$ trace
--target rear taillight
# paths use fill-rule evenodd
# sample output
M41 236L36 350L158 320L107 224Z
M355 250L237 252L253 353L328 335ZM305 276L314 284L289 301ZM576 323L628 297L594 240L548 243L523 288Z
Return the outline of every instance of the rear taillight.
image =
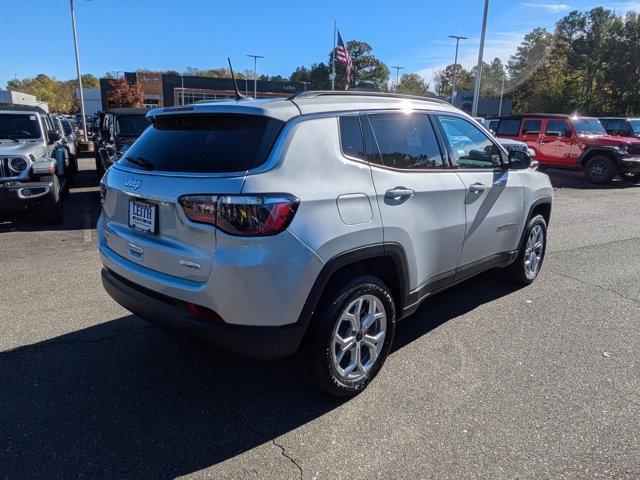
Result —
M188 219L195 222L211 224L228 234L239 236L264 236L278 234L287 228L293 218L298 205L298 200L293 196L286 194L264 194L262 195L188 195L179 198L179 202Z

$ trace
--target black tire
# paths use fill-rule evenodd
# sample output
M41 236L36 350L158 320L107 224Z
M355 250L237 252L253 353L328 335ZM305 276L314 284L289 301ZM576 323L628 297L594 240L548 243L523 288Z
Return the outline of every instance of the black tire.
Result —
M313 387L333 396L353 396L363 391L379 371L387 357L394 337L396 320L395 304L388 288L379 278L372 276L361 276L323 296L319 301L325 305L320 305L309 326L299 350L296 354L298 366L304 379ZM376 298L384 308L386 316L386 331L380 352L367 372L358 379L350 380L339 375L334 365L331 343L338 320L349 304L362 295L370 295Z
M102 162L100 158L96 158L96 174L99 180L102 178L105 172L105 170L102 164Z
M50 225L56 225L63 222L63 210L62 205L61 192L58 178L54 175L49 175L45 176L41 176L40 180L44 182L52 182L52 189L50 194L42 202L40 206L40 216L42 223Z
M588 159L584 166L584 173L585 177L590 183L599 184L609 183L617 174L617 168L614 159L603 155L595 155Z
M546 251L547 241L547 227L545 219L542 215L537 215L530 219L526 227L523 232L519 247L518 255L515 261L505 269L508 277L512 281L523 285L527 285L533 282L539 273L543 263ZM531 275L526 266L527 254L527 243L536 225L541 227L543 235L543 243L539 261L535 274Z

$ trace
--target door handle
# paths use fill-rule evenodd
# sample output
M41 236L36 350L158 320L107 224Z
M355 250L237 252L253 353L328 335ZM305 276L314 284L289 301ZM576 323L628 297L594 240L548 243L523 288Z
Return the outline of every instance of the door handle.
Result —
M469 186L469 191L472 193L477 193L482 192L490 188L490 187L481 183L475 183Z
M385 194L385 198L390 199L395 199L408 198L415 194L415 190L404 187L396 187L386 191Z

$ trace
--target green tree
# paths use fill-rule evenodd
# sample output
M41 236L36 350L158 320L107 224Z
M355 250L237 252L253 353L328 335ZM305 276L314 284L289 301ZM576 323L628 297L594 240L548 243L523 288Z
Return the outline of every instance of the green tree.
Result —
M309 67L301 66L296 69L290 76L290 81L299 83L304 82L310 82L309 89L316 90L327 90L331 88L330 75L330 67L323 63L315 63Z
M48 102L50 110L53 112L68 113L72 111L75 103L75 96L73 90L64 86L61 82L54 78L43 74L39 74L35 76L23 79L14 79L7 82L7 89L32 94L39 100Z
M452 83L454 74L455 71L456 81L456 91L460 92L473 90L474 82L474 77L472 74L459 64L451 64L446 66L443 70L439 70L434 73L435 92L441 95L451 96Z
M423 77L415 73L411 73L407 74L403 74L400 79L399 83L396 90L399 93L423 96L427 96L430 94L429 90L429 86L425 81Z
M383 91L387 89L389 78L389 69L383 62L375 57L372 53L373 49L368 43L355 40L351 40L346 43L346 47L352 60L352 65L351 84L347 87L346 76L346 67L336 60L336 88L340 89L348 87ZM332 55L336 52L330 52L329 64L331 64Z

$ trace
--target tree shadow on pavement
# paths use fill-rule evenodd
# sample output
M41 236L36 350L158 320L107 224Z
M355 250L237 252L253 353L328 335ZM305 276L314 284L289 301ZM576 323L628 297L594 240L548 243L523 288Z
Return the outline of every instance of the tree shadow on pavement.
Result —
M338 407L345 401L318 394L303 383L292 368L290 359L265 363L206 349L152 327L137 317L130 315L44 341L0 353L0 436L2 443L0 462L2 474L8 478L173 478L212 466L243 453L307 423ZM448 320L513 291L494 274L487 274L462 284L424 304L417 314L399 324L394 352L400 349Z
M580 171L567 170L563 169L548 168L543 172L549 175L553 188L563 188L583 190L614 190L632 188L640 188L640 183L636 183L616 177L613 181L605 184L596 184L590 183L585 179L584 174Z

